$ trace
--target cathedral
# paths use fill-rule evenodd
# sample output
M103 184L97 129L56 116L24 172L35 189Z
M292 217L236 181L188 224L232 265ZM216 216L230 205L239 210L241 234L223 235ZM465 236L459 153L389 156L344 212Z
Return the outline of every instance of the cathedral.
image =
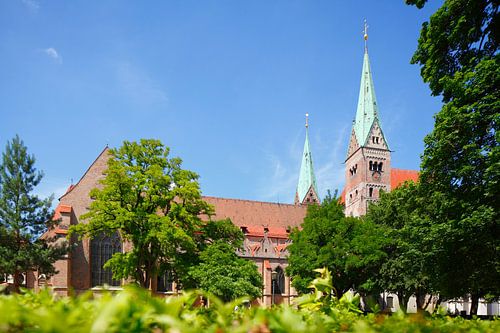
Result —
M292 229L300 226L305 216L308 204L320 204L320 199L315 176L311 148L308 135L309 127L306 114L306 125L305 140L294 204L287 204L205 196L204 200L215 208L215 219L229 218L245 234L244 247L238 251L238 255L254 262L262 275L264 284L260 304L269 305L273 303L289 303L297 294L291 284L290 278L284 274L287 264L287 247L290 243L289 234ZM340 199L345 206L345 215L358 216L364 215L370 202L376 201L381 190L389 191L407 180L418 180L418 171L395 169L391 164L391 150L382 128L366 44L365 34L365 47L358 104L353 124L345 162L345 186ZM75 294L88 290L98 293L106 283L112 289L119 289L122 282L112 279L111 271L103 269L103 265L114 253L127 250L127 244L123 244L118 237L98 237L93 239L84 239L63 259L54 263L58 273L49 278L31 271L27 276L26 285L35 289L47 285L57 293L62 295ZM64 241L70 225L84 223L79 217L87 211L91 201L89 194L90 190L99 186L99 180L103 178L109 156L107 147L97 157L77 183L70 186L61 198L55 212L55 216L60 222L56 228L49 231L49 235L58 237L60 241ZM156 294L175 295L178 291L177 284L166 274L153 282L151 288Z

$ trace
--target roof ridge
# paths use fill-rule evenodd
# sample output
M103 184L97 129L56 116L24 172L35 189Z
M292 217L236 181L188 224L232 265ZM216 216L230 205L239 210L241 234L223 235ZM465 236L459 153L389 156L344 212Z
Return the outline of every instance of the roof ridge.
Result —
M411 169L407 169L397 168L391 167L391 172L392 170L403 171L409 171L416 172L420 172L419 170Z
M74 190L82 180L85 177L92 167L99 159L104 153L105 152L109 150L109 148L107 144L104 149L101 152L89 166L82 176L75 185L71 184L69 189L60 197L58 199L59 201Z
M231 198L202 195L202 198L210 198L223 200L234 201L245 202L258 203L272 205L298 207L304 207L298 205L286 203L272 202L256 200L244 199Z

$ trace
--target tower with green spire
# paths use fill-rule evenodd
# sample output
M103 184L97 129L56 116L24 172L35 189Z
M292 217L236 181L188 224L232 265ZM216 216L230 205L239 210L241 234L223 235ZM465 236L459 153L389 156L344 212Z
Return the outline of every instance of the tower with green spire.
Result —
M388 143L382 130L368 53L367 42L368 38L366 20L365 23L364 35L365 49L357 109L352 129L345 164L346 184L344 192L345 198L345 215L360 216L365 214L369 203L378 199L380 190L390 191L391 155Z
M308 135L308 114L306 114L306 133L301 165L298 184L295 197L295 204L312 204L319 203L318 193L316 180L314 172L312 156Z

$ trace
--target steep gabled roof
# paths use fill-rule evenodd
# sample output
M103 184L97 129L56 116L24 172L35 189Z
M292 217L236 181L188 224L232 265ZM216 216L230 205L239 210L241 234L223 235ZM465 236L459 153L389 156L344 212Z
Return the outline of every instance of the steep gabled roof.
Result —
M269 237L280 237L287 238L291 228L295 227L299 227L302 223L307 211L307 206L265 202L204 196L203 200L215 207L215 214L212 218L216 220L228 218L237 226L246 228L248 232L248 236L262 236L266 231Z
M60 200L73 191L73 189L75 189L85 177L90 170L94 165L104 154L108 154L109 148L110 147L106 146L88 168L76 184L71 184L67 190L59 199Z

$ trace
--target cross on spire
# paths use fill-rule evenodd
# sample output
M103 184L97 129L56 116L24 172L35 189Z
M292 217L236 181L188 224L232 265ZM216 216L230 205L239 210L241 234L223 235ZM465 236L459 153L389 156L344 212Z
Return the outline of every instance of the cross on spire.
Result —
M364 39L365 53L367 53L367 47L368 33L367 31L369 26L367 25L367 21L368 20L364 19L364 28L363 33Z

